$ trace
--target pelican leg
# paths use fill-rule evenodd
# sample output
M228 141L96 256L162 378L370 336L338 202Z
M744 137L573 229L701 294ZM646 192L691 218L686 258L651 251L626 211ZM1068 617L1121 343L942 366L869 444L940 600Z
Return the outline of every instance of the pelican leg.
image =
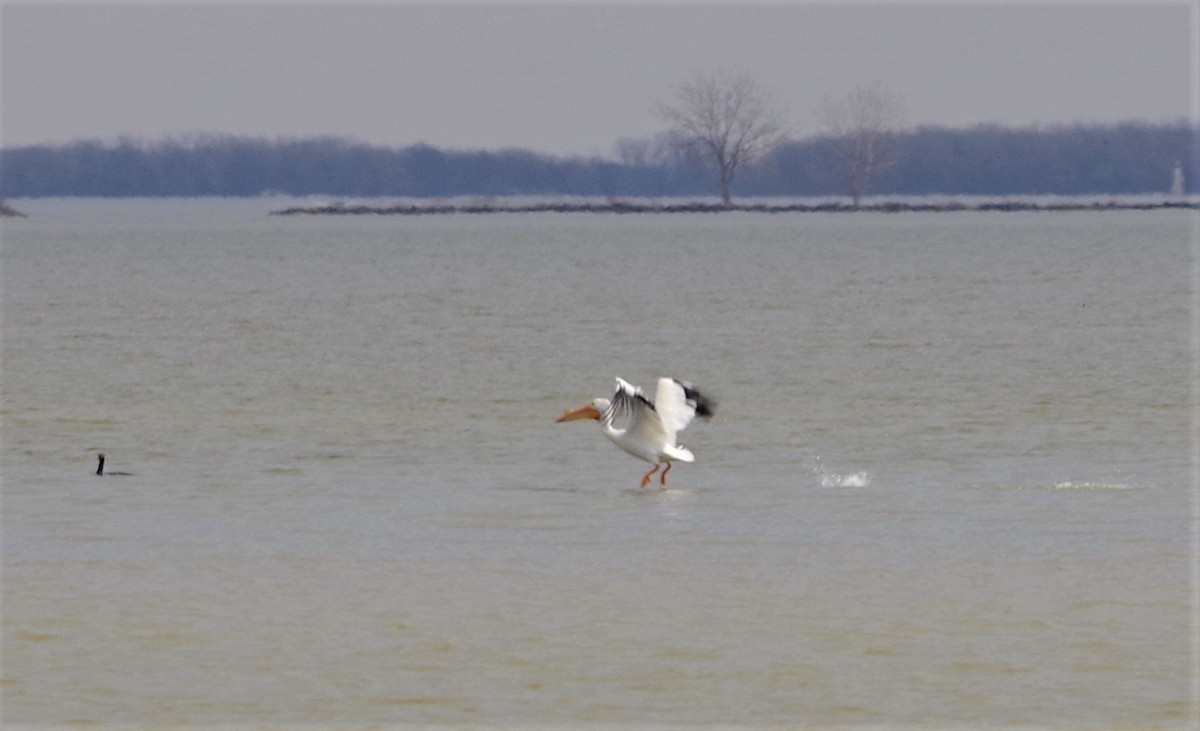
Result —
M666 468L660 475L660 484L665 488L667 484L667 474L670 470L674 463L668 461Z
M640 487L643 489L649 484L653 475L658 471L661 466L660 463L655 463L654 467L648 472L643 476Z

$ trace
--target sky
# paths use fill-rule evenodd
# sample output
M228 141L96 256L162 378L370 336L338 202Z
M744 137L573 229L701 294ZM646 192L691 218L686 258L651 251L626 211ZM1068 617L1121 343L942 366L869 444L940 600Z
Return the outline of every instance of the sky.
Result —
M615 2L262 2L24 2L0 0L0 146L128 137L150 140L210 133L289 138L330 135L396 147L424 143L447 149L524 149L559 155L611 155L618 139L649 137L668 127L653 110L689 78L721 69L747 72L785 113L795 138L818 133L820 105L859 86L880 82L905 102L908 125L1037 124L1200 121L1200 0L951 2Z

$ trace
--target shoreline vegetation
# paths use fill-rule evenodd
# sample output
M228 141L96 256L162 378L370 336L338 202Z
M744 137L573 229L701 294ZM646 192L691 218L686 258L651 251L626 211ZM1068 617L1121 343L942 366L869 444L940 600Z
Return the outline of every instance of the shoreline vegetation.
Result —
M1039 212L1185 209L1200 210L1200 199L1185 199L1150 201L1051 201L1041 202L998 200L966 203L958 201L919 203L888 201L855 205L838 202L774 204L756 203L726 205L708 202L646 203L627 201L585 202L548 202L525 204L482 203L450 204L446 203L379 205L349 205L337 202L321 205L297 206L271 211L270 215L402 215L409 216L432 215L514 213L579 213L658 214L745 212L758 213L836 213L869 212L882 213L992 211L1013 212L1031 211Z
M721 202L713 164L669 132L645 138L621 138L609 155L564 156L519 149L481 150L440 149L421 142L399 148L340 138L264 138L205 134L150 140L124 138L114 141L82 140L64 144L0 148L0 195L10 200L51 197L149 198L287 196L301 201L396 202L411 203L489 201L512 203L514 198L562 201ZM754 160L740 164L729 195L733 203L849 201L857 191L862 203L930 197L969 196L976 200L1011 200L1029 196L1156 197L1200 194L1200 128L1179 122L1021 127L986 125L964 128L922 126L896 135L895 142L903 153L894 165L852 185L828 138L818 137L784 140Z

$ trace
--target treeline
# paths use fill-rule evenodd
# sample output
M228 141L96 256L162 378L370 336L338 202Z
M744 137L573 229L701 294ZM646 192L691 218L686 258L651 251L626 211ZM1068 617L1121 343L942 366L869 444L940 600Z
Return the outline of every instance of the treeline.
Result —
M1176 165L1184 170L1185 192L1197 193L1200 176L1200 130L1183 124L1157 125L1131 123L1115 125L1079 125L1044 128L1011 128L988 124L969 128L923 127L898 135L898 164L879 174L871 193L897 195L1072 195L1165 193L1170 190ZM762 163L746 171L743 187L761 195L820 196L845 192L822 139L784 142Z
M340 138L277 140L214 135L149 142L124 139L117 142L81 141L64 145L12 147L0 150L0 194L11 198L59 196L126 197L258 196L268 194L361 197L422 197L543 195L659 197L713 195L713 172L665 134L651 139L620 141L613 159L560 157L516 149L493 151L451 151L420 144L402 148L382 147ZM1184 124L1127 124L1013 128L989 125L968 128L922 127L899 134L900 162L877 179L870 193L889 195L1068 195L1165 193L1170 189L1174 167L1182 165L1188 193L1197 193L1200 176L1200 130ZM753 164L741 168L732 188L736 196L832 196L846 193L824 139L784 141Z

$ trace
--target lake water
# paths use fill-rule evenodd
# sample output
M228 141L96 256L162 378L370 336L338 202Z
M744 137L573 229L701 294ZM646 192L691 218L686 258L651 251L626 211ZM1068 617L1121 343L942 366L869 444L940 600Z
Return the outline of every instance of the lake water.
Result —
M441 725L918 727L1194 728L1197 721L1196 213L1191 211L919 214L524 215L318 218L266 216L280 201L43 201L17 201L32 217L3 222L3 719L6 725L365 726ZM672 470L669 490L639 494L645 465L614 448L591 422L553 423L562 410L611 393L614 375L649 388L663 374L693 381L718 399L717 415L681 435L698 460ZM99 451L128 476L93 476Z

